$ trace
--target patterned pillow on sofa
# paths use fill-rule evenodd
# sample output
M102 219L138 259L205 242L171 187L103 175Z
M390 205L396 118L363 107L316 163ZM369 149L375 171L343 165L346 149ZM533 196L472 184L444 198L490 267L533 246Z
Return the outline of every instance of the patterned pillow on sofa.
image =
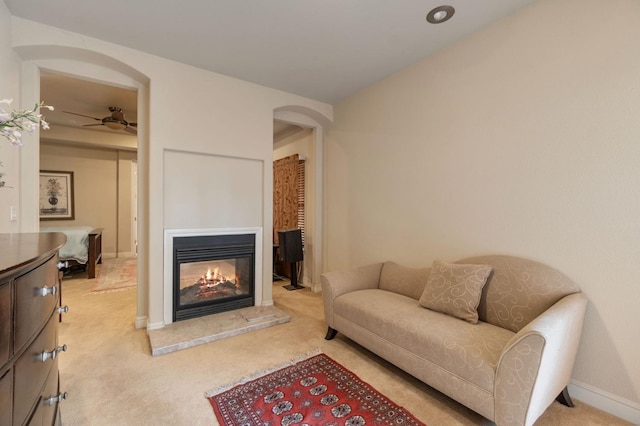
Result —
M426 308L453 316L467 321L474 324L478 322L478 308L483 288L492 270L492 265L460 264L450 264L435 259L425 287L419 301L420 305Z

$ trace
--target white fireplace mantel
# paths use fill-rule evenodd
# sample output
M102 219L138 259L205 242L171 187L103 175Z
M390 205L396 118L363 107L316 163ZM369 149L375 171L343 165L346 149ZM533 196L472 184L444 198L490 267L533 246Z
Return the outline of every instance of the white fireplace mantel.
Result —
M163 324L153 327L149 327L149 329L160 328L173 322L173 240L177 237L200 236L234 235L241 234L255 234L255 276L254 305L259 307L262 303L263 293L263 253L262 228L258 227L242 227L240 228L218 228L196 229L166 229L164 232L164 243L163 314L164 319Z

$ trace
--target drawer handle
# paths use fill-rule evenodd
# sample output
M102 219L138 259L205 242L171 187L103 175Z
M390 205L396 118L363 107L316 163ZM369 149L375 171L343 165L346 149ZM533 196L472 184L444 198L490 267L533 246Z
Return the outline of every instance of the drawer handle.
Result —
M58 314L67 313L69 312L69 307L65 305L64 307L59 307L57 308L57 312Z
M57 396L48 398L44 401L45 405L47 405L51 406L66 399L68 395L67 392L62 392L64 393L61 393Z
M40 356L40 360L44 363L47 359L51 359L54 360L59 352L63 352L67 350L67 346L65 343L65 345L57 347L50 352L45 351L44 350Z
M56 286L48 287L45 285L39 291L40 296L55 295L57 294L57 288Z
M69 267L69 265L68 261L59 261L56 265L59 270L64 269Z

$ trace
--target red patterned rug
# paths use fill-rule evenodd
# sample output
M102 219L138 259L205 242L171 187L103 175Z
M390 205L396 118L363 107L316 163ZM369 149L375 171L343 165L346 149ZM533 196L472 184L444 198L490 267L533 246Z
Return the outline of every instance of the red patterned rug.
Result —
M104 259L102 265L98 265L98 272L91 292L94 294L131 289L137 287L137 257L127 257L125 258L114 258Z
M340 364L324 354L319 354L225 390L209 392L206 396L209 401L220 424L225 426L236 425L248 426L279 425L345 425L350 426L373 425L425 425L411 414L394 403Z

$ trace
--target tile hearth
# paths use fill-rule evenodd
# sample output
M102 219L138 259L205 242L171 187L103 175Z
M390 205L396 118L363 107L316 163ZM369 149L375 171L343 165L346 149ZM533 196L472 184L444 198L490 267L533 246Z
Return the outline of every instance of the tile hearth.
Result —
M162 355L202 344L285 323L290 321L290 316L274 306L254 306L171 323L163 328L149 331L148 333L152 356Z

